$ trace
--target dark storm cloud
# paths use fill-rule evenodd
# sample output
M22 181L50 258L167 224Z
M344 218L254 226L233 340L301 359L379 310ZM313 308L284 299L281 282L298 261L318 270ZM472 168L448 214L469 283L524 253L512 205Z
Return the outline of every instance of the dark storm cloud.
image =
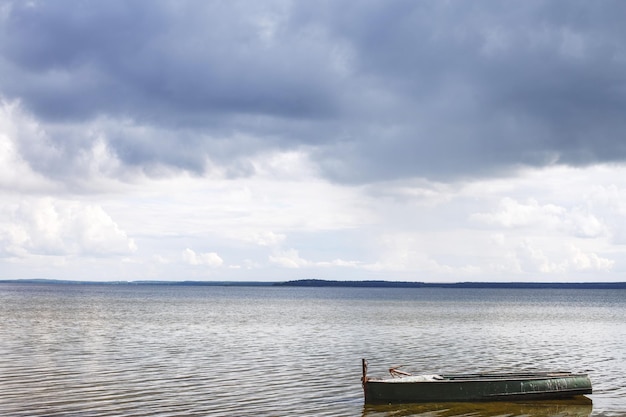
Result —
M326 99L330 94L324 92L323 68L314 68L307 51L299 50L302 45L263 45L255 18L264 18L252 8L252 17L248 17L246 8L215 2L173 3L169 5L162 2L107 2L100 4L76 1L58 3L42 2L33 7L21 1L10 7L4 30L3 54L19 83L7 83L2 87L6 94L23 97L40 116L55 119L80 119L98 114L125 114L145 120L160 119L166 112L199 114L210 112L275 114L286 117L328 112ZM317 88L308 87L312 81Z
M383 9L356 7L349 13L337 13L345 18L336 24L337 30L347 33L358 51L358 71L374 79L368 84L393 95L396 101L392 120L374 118L359 138L369 143L346 148L353 162L345 174L351 176L355 165L360 173L370 172L372 177L419 174L442 176L486 173L522 164L539 166L556 161L571 164L585 164L600 161L622 161L626 155L626 140L624 136L626 101L626 67L625 32L621 20L626 14L624 3L532 2L391 2ZM343 164L333 163L331 169Z
M153 162L201 171L205 156L223 164L240 163L236 158L266 149L308 147L328 176L343 181L366 181L407 176L450 177L492 174L522 165L540 166L552 163L581 165L607 161L622 162L626 157L626 35L623 23L626 7L622 1L585 2L567 1L468 2L414 1L242 2L95 2L73 1L3 3L0 48L0 93L8 99L17 99L46 124L75 127L72 133L50 135L66 156L93 140L81 133L85 123L101 118L147 128L149 133L118 127L104 132L109 145L124 162L139 165Z

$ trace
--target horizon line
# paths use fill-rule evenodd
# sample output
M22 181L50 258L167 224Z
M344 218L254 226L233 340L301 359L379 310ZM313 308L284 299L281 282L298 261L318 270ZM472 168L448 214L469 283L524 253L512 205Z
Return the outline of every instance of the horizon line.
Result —
M258 286L297 287L330 287L369 288L473 288L481 289L498 288L541 289L539 288L553 289L626 289L626 282L581 282L499 281L490 282L480 281L445 282L403 281L371 280L348 280L344 281L338 280L304 279L284 281L201 281L189 280L181 281L159 280L136 280L132 281L124 280L100 281L69 280L38 278L25 278L23 279L0 279L0 283L46 284L89 285L153 285L186 286Z

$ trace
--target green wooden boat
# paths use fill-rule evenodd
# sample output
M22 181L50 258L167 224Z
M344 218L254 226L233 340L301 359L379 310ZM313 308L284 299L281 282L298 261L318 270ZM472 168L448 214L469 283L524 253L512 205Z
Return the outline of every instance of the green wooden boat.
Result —
M502 373L422 375L412 375L394 368L390 369L391 378L374 378L367 376L367 362L364 358L362 362L363 372L362 381L366 403L436 402L449 401L457 402L539 400L568 398L592 393L591 381L586 374L576 374L569 372Z

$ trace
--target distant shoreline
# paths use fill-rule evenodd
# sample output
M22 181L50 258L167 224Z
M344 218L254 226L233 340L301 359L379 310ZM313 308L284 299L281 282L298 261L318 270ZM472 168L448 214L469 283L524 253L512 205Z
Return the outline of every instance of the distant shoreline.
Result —
M342 281L320 280L311 279L309 280L303 280L289 281L281 283L276 283L277 286L302 287L366 287L375 288L464 288L468 289L473 288L481 289L502 288L537 289L547 288L558 289L626 289L626 282L587 282L583 283L553 282L471 282L445 283L409 282L379 281Z
M82 281L47 279L7 279L0 280L0 284L19 284L80 285L124 285L191 286L218 286L241 287L286 287L317 288L324 287L347 288L453 288L476 289L496 289L500 288L507 289L626 289L626 282L584 282L580 283L568 282L473 282L439 283L394 281L373 280L369 281L346 281L311 279L295 280L282 282L232 281L107 281L103 282L93 281Z

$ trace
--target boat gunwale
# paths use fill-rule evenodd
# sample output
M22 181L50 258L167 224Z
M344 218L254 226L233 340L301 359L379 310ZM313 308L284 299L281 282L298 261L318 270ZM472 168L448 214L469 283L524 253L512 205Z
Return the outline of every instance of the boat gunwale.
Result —
M419 377L420 375L392 378L386 378L366 377L366 382L401 384L430 383L470 382L474 381L478 382L499 381L521 381L566 379L581 378L588 378L588 374L584 373L560 372L548 372L544 373L511 373L489 374L444 374L436 375L437 378L418 380L413 379L412 377Z

